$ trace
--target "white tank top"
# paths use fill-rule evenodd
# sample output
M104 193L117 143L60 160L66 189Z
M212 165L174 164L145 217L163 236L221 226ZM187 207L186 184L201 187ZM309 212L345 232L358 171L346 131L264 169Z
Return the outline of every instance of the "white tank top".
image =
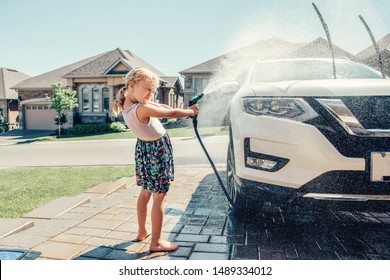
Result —
M148 124L141 123L138 118L136 114L137 109L140 103L136 103L126 110L122 110L122 114L125 122L128 127L136 134L139 139L146 141L153 141L158 139L165 135L166 131L159 120L156 118L150 117Z

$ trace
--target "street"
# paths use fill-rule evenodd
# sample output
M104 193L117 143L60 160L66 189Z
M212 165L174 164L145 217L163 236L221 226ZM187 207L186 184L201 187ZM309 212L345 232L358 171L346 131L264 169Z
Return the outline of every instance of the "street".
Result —
M28 144L6 145L0 145L0 153L1 157L0 168L13 167L66 166L82 166L105 165L123 165L134 164L134 148L136 140L131 139L127 140L80 141L70 142L40 142ZM190 137L184 138L172 138L172 142L174 153L175 164L180 165L208 164L208 161L197 139ZM228 136L209 136L202 139L204 143L216 165L217 164L226 164L226 159Z

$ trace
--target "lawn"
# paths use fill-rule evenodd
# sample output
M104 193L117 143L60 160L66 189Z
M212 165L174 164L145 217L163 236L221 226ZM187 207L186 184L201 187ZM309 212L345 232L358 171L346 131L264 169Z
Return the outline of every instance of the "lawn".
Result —
M17 218L53 200L63 196L75 196L96 185L103 182L110 182L115 181L123 177L132 177L134 174L134 166L127 166L121 167L111 166L109 167L60 167L0 169L0 218Z
M96 185L103 182L115 181L120 178L125 177L130 177L134 175L134 167L130 166L124 167L68 167L32 168L0 169L0 218L17 218L49 202L62 196L75 196ZM58 138L54 136L47 136L19 142L19 144L32 142L49 141L72 141L93 140L132 139L136 138L133 132L124 132L120 133L110 133L75 137L69 136ZM195 133L192 127L184 127L180 128L172 128L167 130L171 138L178 137L194 137ZM198 132L202 135L228 135L228 130L224 127L201 127Z

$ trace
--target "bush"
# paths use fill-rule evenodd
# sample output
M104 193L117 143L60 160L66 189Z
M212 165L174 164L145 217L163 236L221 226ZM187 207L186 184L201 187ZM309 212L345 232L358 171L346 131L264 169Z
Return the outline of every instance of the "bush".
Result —
M59 129L56 129L54 132L54 134L58 136L61 135L65 135L69 134L69 129L66 129L61 127L60 133L59 134Z
M7 132L8 130L8 124L6 123L0 123L0 133Z
M191 120L192 119L178 119L174 121L169 121L165 123L163 123L164 128L166 129L179 128L186 127L190 126Z
M78 135L95 134L113 132L120 132L124 130L125 126L119 122L115 122L110 124L109 123L89 124L78 124L73 127L71 131L73 135Z
M109 125L107 124L78 124L72 128L72 134L77 135L94 134L98 133L107 132L109 131Z
M125 130L126 129L125 125L119 122L114 122L110 124L110 131L113 132L121 132Z

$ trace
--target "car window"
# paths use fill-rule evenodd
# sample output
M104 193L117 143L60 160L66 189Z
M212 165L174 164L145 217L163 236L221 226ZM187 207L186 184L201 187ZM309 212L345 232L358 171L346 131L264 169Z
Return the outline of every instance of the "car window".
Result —
M260 63L255 65L252 73L251 82L274 82L292 80L306 80L329 79L333 79L333 66L331 61L279 61L275 62ZM336 75L338 79L352 79L375 78L382 78L381 75L368 67L360 64L347 62L342 62L338 61L336 64Z

